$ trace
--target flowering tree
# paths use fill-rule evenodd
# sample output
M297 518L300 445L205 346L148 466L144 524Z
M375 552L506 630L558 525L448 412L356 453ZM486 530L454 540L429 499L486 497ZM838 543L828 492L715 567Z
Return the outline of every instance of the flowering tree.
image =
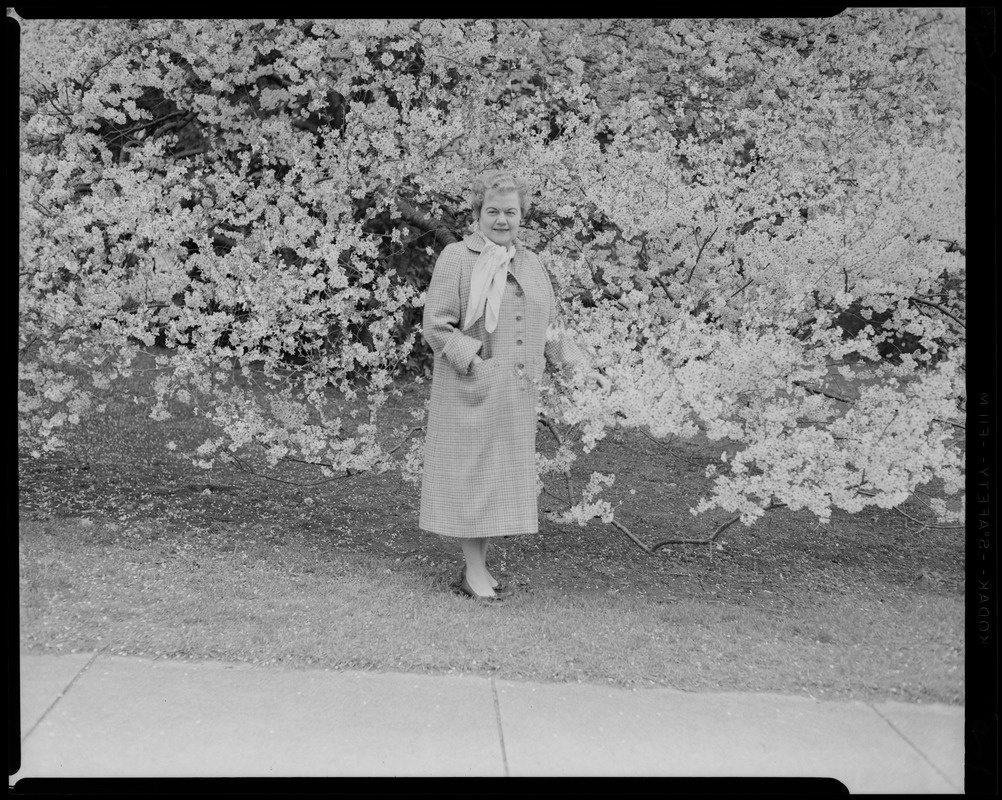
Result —
M868 9L819 20L210 20L28 21L22 33L19 431L21 444L37 455L61 445L61 432L96 407L90 392L128 374L139 343L167 345L151 416L165 419L169 399L194 404L219 430L195 456L201 465L250 443L263 446L272 464L291 456L322 465L326 474L390 467L396 454L378 434L381 407L422 346L417 323L432 257L470 223L463 195L472 174L504 163L536 186L525 240L545 258L565 307L565 319L614 383L611 392L573 382L544 393L546 414L578 430L540 469L564 469L614 425L641 428L654 437L706 435L722 444L713 490L693 511L724 507L749 523L775 505L808 509L824 521L834 508L892 507L932 480L954 495L963 487L958 433L964 402L964 18L962 10ZM596 475L566 519L611 518L612 508L597 495L612 477ZM352 416L331 393L366 407ZM421 454L417 439L407 459L412 469Z

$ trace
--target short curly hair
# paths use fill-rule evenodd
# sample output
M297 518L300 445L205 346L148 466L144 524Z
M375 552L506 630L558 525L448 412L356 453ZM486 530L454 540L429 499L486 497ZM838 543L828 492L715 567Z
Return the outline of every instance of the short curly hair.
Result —
M531 204L529 193L529 185L525 180L508 171L502 170L496 170L477 176L473 181L470 188L470 203L475 216L479 217L486 193L492 190L514 190L518 192L522 216L527 215Z

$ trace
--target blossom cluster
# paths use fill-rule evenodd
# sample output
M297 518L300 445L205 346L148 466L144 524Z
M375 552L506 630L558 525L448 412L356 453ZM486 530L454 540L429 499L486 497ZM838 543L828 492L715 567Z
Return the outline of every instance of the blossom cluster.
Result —
M961 9L849 9L829 19L32 20L23 24L20 95L19 440L33 454L61 446L65 429L100 409L96 393L130 374L137 347L160 347L151 416L165 420L173 401L193 405L219 431L190 456L201 466L248 446L263 447L273 465L293 456L333 473L399 467L416 476L421 446L387 447L382 411L422 343L418 324L429 258L472 220L464 199L472 175L504 164L533 186L533 208L522 231L552 274L568 325L611 380L612 392L578 380L543 394L545 414L575 432L539 474L562 472L615 426L639 428L656 437L705 437L722 447L712 493L693 509L728 508L750 523L776 502L829 518L832 509L897 504L926 482L960 494L964 358L964 15ZM593 480L570 517L612 514Z

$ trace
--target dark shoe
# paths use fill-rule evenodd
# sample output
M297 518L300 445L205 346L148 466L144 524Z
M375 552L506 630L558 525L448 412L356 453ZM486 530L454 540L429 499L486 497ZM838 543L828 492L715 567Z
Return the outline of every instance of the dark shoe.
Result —
M474 591L468 582L464 573L462 577L462 581L459 587L459 591L463 594L479 601L486 602L501 602L504 598L498 594L492 595L480 595Z
M506 584L500 581L498 581L497 585L492 587L495 593L503 593L507 592L508 588ZM466 579L466 566L464 565L462 569L458 580L455 585L458 586Z

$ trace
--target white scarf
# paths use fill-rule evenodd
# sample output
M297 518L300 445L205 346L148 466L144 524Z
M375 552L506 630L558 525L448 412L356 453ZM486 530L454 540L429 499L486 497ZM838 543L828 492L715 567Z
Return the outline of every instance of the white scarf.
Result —
M475 264L471 275L469 300L465 316L464 331L471 327L481 316L485 315L485 327L488 333L495 331L498 321L500 307L506 284L509 263L515 254L515 247L506 248L487 240Z

